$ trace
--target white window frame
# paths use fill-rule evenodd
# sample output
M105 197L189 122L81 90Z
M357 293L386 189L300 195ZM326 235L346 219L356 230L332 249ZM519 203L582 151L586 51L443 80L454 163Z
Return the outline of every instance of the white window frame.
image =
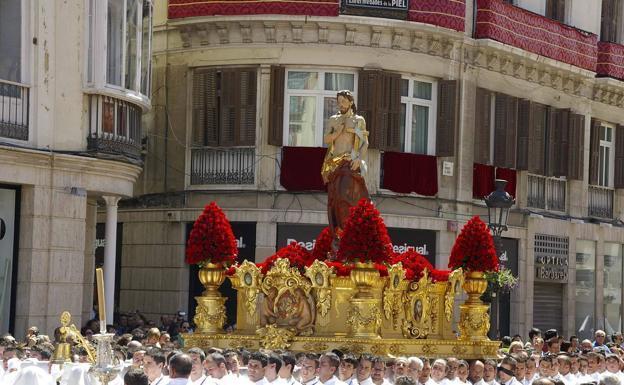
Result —
M121 69L122 77L122 86L107 83L107 34L108 4L110 0L90 0L85 6L85 42L86 52L84 61L86 70L84 72L84 92L90 94L100 94L118 98L141 106L145 112L150 109L150 96L141 93L141 82L143 23L143 2L149 2L153 11L153 0L123 0L123 13L122 48ZM128 2L136 2L138 7L136 39L136 72L132 89L125 88L125 77L127 52L126 41L126 28L127 6ZM151 41L147 43L152 49L153 45ZM91 70L92 76L91 80L88 76ZM149 22L153 22L153 13ZM90 20L90 13L94 14ZM152 89L150 85L148 92Z
M316 97L316 112L315 147L324 147L323 139L324 133L323 120L324 122L324 97L336 97L337 91L324 91L325 79L325 73L337 73L354 75L354 86L353 95L357 105L358 72L351 69L338 68L334 69L330 68L313 68L305 67L301 68L291 67L286 69L284 83L284 103L283 146L290 146L288 142L289 141L290 117L290 96L312 96ZM291 72L314 72L319 73L317 89L312 90L298 89L288 90L288 74Z
M405 129L404 138L404 147L401 151L408 153L415 153L411 148L411 141L412 133L411 126L413 115L413 105L428 107L429 109L427 137L427 148L426 155L435 155L436 137L437 97L438 99L438 83L436 79L417 76L403 76L400 80L408 80L408 96L401 96L401 104L406 104L406 111L404 125ZM422 82L431 84L431 100L421 99L413 97L414 81Z
M598 186L614 188L615 141L616 130L614 125L606 122L601 122L600 127L599 156L599 165ZM605 164L605 156L601 155L605 152L600 151L603 148L609 148L609 159L607 159L608 173L605 173L604 167L599 166ZM611 130L611 141L603 140L602 133L603 128ZM604 183L605 176L608 183Z

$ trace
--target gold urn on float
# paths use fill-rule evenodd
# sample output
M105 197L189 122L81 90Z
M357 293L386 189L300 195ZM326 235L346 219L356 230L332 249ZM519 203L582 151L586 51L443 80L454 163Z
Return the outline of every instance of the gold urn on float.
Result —
M347 337L360 338L380 338L380 330L382 319L382 305L381 296L377 292L382 288L377 283L381 281L379 272L375 267L373 263L365 263L357 262L352 270L350 274L351 279L355 286L355 291L350 301L348 316L346 321L349 327Z
M195 297L198 304L195 317L192 319L197 326L197 331L201 333L217 333L222 332L224 324L226 320L225 304L226 298L223 297L218 290L225 279L225 270L220 264L206 263L200 267L198 275L200 281L205 289L201 296Z
M490 327L489 305L483 303L480 298L487 288L487 282L484 276L484 272L476 271L466 271L465 278L462 288L467 292L468 297L464 304L460 305L460 320L458 325L460 332L460 339L464 340L477 341L488 340L487 333Z

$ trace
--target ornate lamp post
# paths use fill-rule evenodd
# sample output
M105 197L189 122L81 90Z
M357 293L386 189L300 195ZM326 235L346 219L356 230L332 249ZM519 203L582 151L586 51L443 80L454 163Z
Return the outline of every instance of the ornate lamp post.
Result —
M500 259L502 248L502 241L501 236L502 232L508 230L507 223L509 211L515 200L510 194L505 191L505 187L508 181L501 179L495 179L495 188L497 189L484 198L485 203L488 208L488 226L492 232L497 255ZM499 297L496 295L496 324L496 334L499 335Z

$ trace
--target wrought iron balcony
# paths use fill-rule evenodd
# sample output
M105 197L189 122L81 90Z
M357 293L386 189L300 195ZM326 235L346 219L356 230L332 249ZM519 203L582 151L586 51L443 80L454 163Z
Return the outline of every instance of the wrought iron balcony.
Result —
M5 138L22 140L27 141L29 138L28 127L29 129L29 88L23 84L0 80L0 138Z
M561 211L565 212L566 208L566 189L567 181L563 179L529 174L528 177L527 202L527 206L530 207L556 211Z
M588 208L588 214L589 216L605 218L613 218L614 190L610 188L601 186L589 185Z
M101 153L111 155L121 155L136 159L139 159L141 154L141 122L142 112L141 108L125 101L108 96L96 95L89 95L89 126L88 149Z
M255 178L255 147L216 148L202 147L191 149L191 185L253 185Z

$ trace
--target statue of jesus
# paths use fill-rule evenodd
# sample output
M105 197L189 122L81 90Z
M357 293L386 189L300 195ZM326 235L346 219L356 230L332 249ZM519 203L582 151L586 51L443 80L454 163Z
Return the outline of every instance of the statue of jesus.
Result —
M337 101L339 112L329 119L329 126L323 142L329 146L323 163L321 172L324 182L328 188L328 221L334 240L332 244L333 252L337 251L338 242L345 222L349 215L349 209L357 204L361 198L370 198L363 176L367 170L365 159L368 147L368 135L365 120L362 116L356 114L357 110L352 93L347 90L337 92Z

